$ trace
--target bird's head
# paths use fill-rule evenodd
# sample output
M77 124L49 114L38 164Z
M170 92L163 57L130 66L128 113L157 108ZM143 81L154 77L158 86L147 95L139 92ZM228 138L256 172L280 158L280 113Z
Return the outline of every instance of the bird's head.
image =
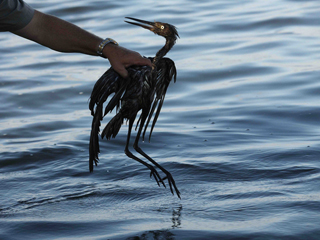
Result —
M179 36L175 26L172 25L167 23L157 22L151 22L138 19L129 17L125 17L128 19L136 21L137 22L133 22L125 21L125 22L142 27L151 31L158 35L162 36L169 40L176 40Z

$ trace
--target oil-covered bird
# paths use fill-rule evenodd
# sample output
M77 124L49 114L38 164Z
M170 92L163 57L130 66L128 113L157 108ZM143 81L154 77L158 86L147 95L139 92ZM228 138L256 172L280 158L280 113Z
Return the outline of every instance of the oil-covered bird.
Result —
M150 177L154 177L158 185L162 184L165 188L166 186L163 180L167 180L173 195L174 193L173 188L180 199L180 193L170 172L165 169L145 153L138 145L141 134L143 139L150 121L153 117L149 138L149 141L163 104L167 89L172 79L176 80L176 68L174 63L170 58L163 58L174 45L179 36L175 27L167 23L146 21L128 17L126 18L136 22L126 21L125 22L139 26L149 30L156 34L164 37L166 41L164 46L156 53L155 57L149 58L152 63L152 68L148 66L132 66L127 69L129 75L129 79L124 79L111 67L101 76L94 86L90 99L89 108L93 117L89 149L89 166L90 172L93 171L94 162L96 166L98 162L100 125L104 116L116 108L116 114L105 127L101 134L101 138L105 137L108 139L116 137L122 125L125 120L129 122L128 131L125 149L125 154L129 157L139 162L147 167L150 171ZM137 134L133 146L136 151L150 162L144 161L132 154L129 150L129 145L132 128L138 112L141 112L136 125ZM165 175L162 179L156 168L160 169ZM108 99L110 97L108 102L103 112L103 105Z

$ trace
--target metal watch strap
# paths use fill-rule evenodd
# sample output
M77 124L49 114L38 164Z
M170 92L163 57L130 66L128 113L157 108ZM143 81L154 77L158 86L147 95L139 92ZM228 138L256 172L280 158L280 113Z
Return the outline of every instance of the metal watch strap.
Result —
M111 38L107 38L101 42L98 47L97 53L99 54L97 55L103 56L103 52L102 52L105 46L110 43L117 45L119 44L113 39Z

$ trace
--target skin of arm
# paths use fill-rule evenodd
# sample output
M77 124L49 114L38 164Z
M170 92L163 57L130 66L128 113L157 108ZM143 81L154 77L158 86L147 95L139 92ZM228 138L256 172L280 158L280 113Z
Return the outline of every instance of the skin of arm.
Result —
M42 45L57 51L66 53L71 52L76 52L96 56L98 56L97 51L99 44L103 39L73 24L53 16L45 14L35 10L34 16L28 25L21 29L13 32L15 34L38 43ZM112 66L122 77L127 78L128 74L126 68L132 65L145 65L152 66L150 60L144 58L138 53L114 44L107 44L103 50L103 56L107 58Z

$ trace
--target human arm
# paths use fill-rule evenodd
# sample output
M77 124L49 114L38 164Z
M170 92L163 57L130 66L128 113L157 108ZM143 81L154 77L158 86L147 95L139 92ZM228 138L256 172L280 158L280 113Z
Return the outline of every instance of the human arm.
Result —
M57 51L62 52L76 52L96 56L98 56L97 51L99 44L103 39L73 24L53 16L45 14L35 10L34 16L28 25L21 29L12 32L15 34L33 41ZM114 44L107 44L103 50L103 56L107 58L112 66L122 77L126 78L129 74L125 68L133 65L147 65L151 66L150 60L144 58L138 53Z

